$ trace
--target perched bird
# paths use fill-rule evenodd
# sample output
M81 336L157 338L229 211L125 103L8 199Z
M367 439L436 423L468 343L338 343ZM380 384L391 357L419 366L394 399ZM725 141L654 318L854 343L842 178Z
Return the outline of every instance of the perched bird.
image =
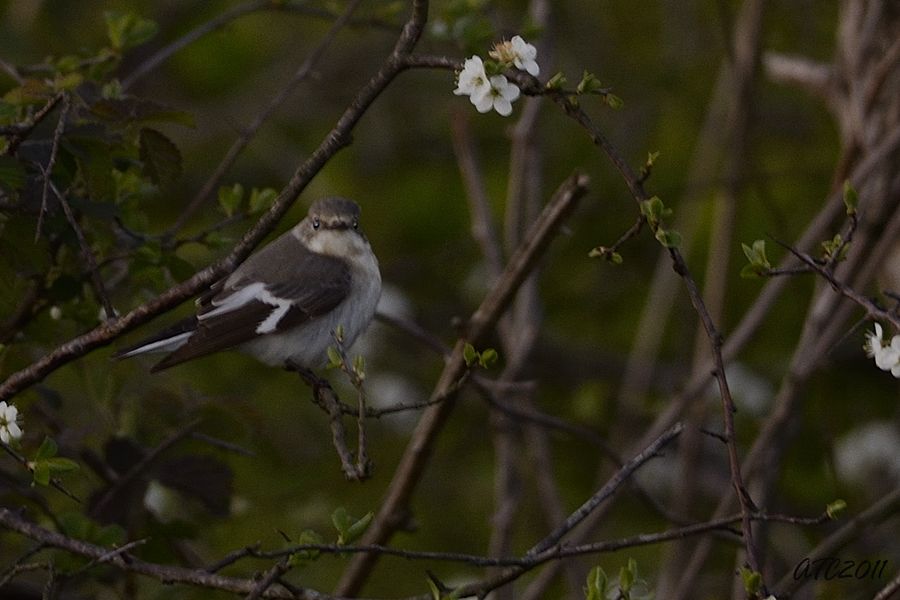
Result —
M381 293L381 277L377 260L366 237L359 228L360 207L354 202L341 197L327 197L314 202L304 219L293 228L253 254L229 276L215 283L197 301L199 308L196 315L183 320L156 335L117 353L117 359L153 352L171 352L152 368L154 372L221 350L236 348L269 365L295 367L308 370L323 366L327 359L327 348L334 344L333 333L340 327L343 332L342 344L348 348L370 323Z

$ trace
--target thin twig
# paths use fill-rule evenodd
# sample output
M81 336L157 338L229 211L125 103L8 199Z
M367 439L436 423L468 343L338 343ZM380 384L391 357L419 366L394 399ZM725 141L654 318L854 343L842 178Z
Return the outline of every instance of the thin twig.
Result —
M196 27L182 36L157 51L139 65L126 77L122 81L122 89L127 90L138 80L166 61L169 57L206 35L223 27L230 22L243 16L272 6L274 4L269 0L252 0L241 4L234 6L206 22Z
M19 146L30 134L34 129L56 106L63 98L64 93L58 93L48 100L46 104L40 108L28 122L17 132L10 138L5 153L7 156L11 156L15 153Z
M656 457L663 448L681 433L683 426L679 423L670 428L646 448L623 465L609 480L577 509L562 523L527 551L525 557L537 560L545 555L563 552L567 549L560 545L561 540L600 505L614 494L632 475L635 471L652 458ZM518 566L507 570L489 581L477 585L477 591L479 595L498 588L520 577L527 567ZM464 588L460 595L464 596L475 593L475 589Z
M812 562L824 557L832 556L866 529L884 520L896 515L900 507L900 488L896 488L857 515L849 519L844 525L821 541L815 548L805 553L806 557ZM792 571L785 574L775 585L773 590L777 598L790 597L803 586L812 580L805 578L797 579Z
M157 564L143 561L133 556L114 553L110 557L110 548L96 545L49 530L29 522L13 511L0 506L0 525L4 528L51 547L59 548L73 554L92 559L99 559L108 555L107 563L120 570L143 575L168 584L184 584L245 595L251 593L258 584L255 580L222 576L199 569ZM298 600L327 600L332 597L312 590L303 590L300 596L287 590L280 586L271 586L260 597Z
M289 571L291 567L289 561L286 559L278 562L271 568L246 597L246 600L256 600L261 597L263 593L273 585L278 579Z
M170 238L185 225L193 214L202 206L218 187L228 171L234 164L238 157L262 126L291 95L300 83L306 80L341 30L346 26L361 0L352 0L341 15L337 18L323 38L305 59L295 73L243 130L228 150L222 160L200 190L187 205L165 235Z
M0 441L0 448L25 467L28 471L33 473L34 468L31 462L26 459L26 458L4 442ZM81 500L71 492L61 485L59 479L54 477L50 481L50 486L76 502L80 504Z
M864 309L868 318L872 320L885 320L890 322L896 330L900 330L900 317L895 310L886 310L877 305L874 301L856 291L852 287L837 279L832 271L807 254L799 251L789 245L776 240L779 244L800 260L806 267L826 280L834 290Z
M321 19L335 20L340 18L339 14L326 9L309 6L307 2L283 2L275 0L252 0L243 4L237 5L193 29L157 51L131 72L123 81L123 89L127 89L160 65L173 55L206 35L222 28L232 21L249 14L265 10L292 12ZM399 25L379 19L364 18L366 19L351 19L348 23L352 26L367 26L395 32Z
M298 168L272 205L245 234L226 257L198 272L188 279L162 293L155 299L141 305L120 317L107 321L91 331L73 338L47 353L26 367L10 375L0 386L0 400L7 400L23 390L40 381L59 368L97 348L107 345L114 339L191 298L218 279L234 270L275 227L295 203L299 195L332 157L349 144L351 132L370 106L404 69L403 58L411 52L421 36L427 17L427 0L415 0L410 18L404 27L393 49L374 76L362 87L318 147Z
M48 209L48 198L50 190L52 171L55 165L59 144L63 134L71 104L69 95L64 93L59 95L63 102L63 104L53 136L52 140L51 151L48 162L43 174L43 184L41 197L41 201L34 238L35 244L40 240L44 219Z
M100 274L96 258L88 243L86 236L64 194L59 191L55 184L51 182L50 186L57 198L70 225L74 231L91 285L97 300L103 309L105 314L104 320L114 318L116 313Z
M143 475L162 454L183 439L189 436L200 423L200 419L195 419L170 436L158 445L112 484L92 507L91 512L95 515L100 515L110 502L116 499L120 492L134 480Z
M451 119L451 138L458 165L466 191L466 196L469 201L471 216L471 235L479 245L490 272L491 278L496 278L503 269L503 255L491 212L489 200L480 166L476 156L475 145L468 124L467 118L463 113L455 112Z
M463 350L466 343L478 344L493 327L501 316L524 280L533 269L564 220L573 210L577 202L587 191L588 177L577 172L564 181L523 239L522 243L510 259L502 275L469 320L466 330L466 337L458 340L431 395L431 400L446 399L425 410L398 465L379 510L363 538L364 543L385 543L404 522L410 500L430 456L435 441L454 405L457 387L461 377L468 370L463 357ZM354 595L374 567L377 556L365 554L353 557L337 588L340 595Z
M342 418L348 408L352 410L341 402L328 381L317 376L310 370L288 361L287 368L295 372L313 389L313 401L328 414L330 427L332 432L332 443L338 455L343 473L347 479L359 481L368 477L368 469L359 469L354 462L353 453L349 450L346 440L346 433ZM365 415L363 410L358 422L364 419Z
M260 581L220 576L214 572L243 558L274 559L287 559L292 555L313 551L331 554L378 554L395 556L410 560L419 560L453 562L483 567L502 566L528 570L551 561L574 556L597 554L669 541L721 530L729 530L731 525L741 519L741 515L733 515L702 523L698 523L654 533L641 534L620 539L570 546L553 545L545 552L517 557L489 557L460 553L407 550L377 545L342 545L314 544L298 545L275 551L258 551L258 545L245 547L235 551L206 569L191 569L145 562L131 555L126 555L128 550L139 544L140 540L112 550L49 530L27 521L14 511L0 506L0 526L40 543L37 550L49 547L59 548L73 554L91 559L93 564L106 563L119 570L140 574L168 584L178 583L241 594L251 594L260 587ZM267 586L258 597L309 600L327 600L334 597L311 590L295 588L293 593L279 586ZM809 519L772 515L754 514L752 519L760 521L788 520L813 525L823 522L823 517ZM474 594L497 587L497 581L466 586Z

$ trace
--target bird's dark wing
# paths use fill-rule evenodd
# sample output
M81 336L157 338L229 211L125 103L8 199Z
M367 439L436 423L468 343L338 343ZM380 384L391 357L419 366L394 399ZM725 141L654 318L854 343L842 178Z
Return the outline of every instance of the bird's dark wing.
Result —
M284 253L273 253L268 250L284 239L280 238L256 255L222 284L213 287L211 293L201 298L201 307L197 316L196 330L184 344L151 369L155 372L188 360L233 347L257 337L282 332L328 312L341 303L350 291L351 276L349 268L345 262L333 257L311 252L294 239L294 245L287 248L292 252L285 257Z

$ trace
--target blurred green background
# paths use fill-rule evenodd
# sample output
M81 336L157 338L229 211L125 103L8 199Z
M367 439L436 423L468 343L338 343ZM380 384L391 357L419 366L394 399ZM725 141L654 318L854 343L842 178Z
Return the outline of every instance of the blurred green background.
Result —
M151 360L112 361L107 347L65 367L14 400L24 417L23 453L33 452L46 433L83 467L63 481L80 498L89 498L104 484L84 462L85 452L100 456L114 437L150 450L194 417L203 418L198 430L251 451L248 457L195 439L179 443L169 454L211 457L227 473L198 471L227 503L227 517L192 498L152 485L165 499L149 511L146 489L137 489L122 517L129 539L151 538L139 551L146 560L205 565L248 543L276 549L310 528L333 540L330 515L340 505L356 516L376 510L419 413L388 416L368 423L375 475L363 484L344 481L331 441L327 417L310 402L310 392L296 377L234 353L220 354L150 376ZM549 25L538 33L523 1L435 1L419 51L459 59L486 52L490 42L519 33L542 43L541 80L563 71L573 86L587 69L625 101L618 112L589 97L580 101L630 164L638 169L650 151L660 153L647 187L676 211L696 215L696 242L686 248L686 258L701 284L718 181L689 181L690 164L740 3L720 0L634 2L551 2ZM328 163L276 231L289 229L315 198L331 193L352 197L363 206L363 225L380 260L391 308L452 345L455 319L471 314L489 285L478 247L470 235L468 204L451 141L451 120L465 120L473 133L493 212L502 219L510 158L510 130L523 107L520 99L512 118L477 114L465 98L453 96L454 76L446 70L411 70L401 75L364 115L349 146ZM544 199L576 168L591 175L591 190L541 263L540 286L544 323L527 378L537 380L540 409L605 434L615 430L614 447L625 452L690 373L696 321L686 294L678 293L649 396L638 405L622 406L616 395L660 249L646 232L622 247L623 266L587 258L590 248L613 243L639 214L621 178L580 129L548 100L540 108L537 132ZM108 209L88 218L87 230L102 259L123 239L103 230L113 214L144 235L165 232L211 175L233 141L315 48L334 19L307 14L306 7L339 15L346 3L328 0L253 12L190 44L126 90L190 115L193 124L153 123L180 151L184 174L163 186L146 183L126 200L93 198ZM721 329L726 335L751 304L763 282L738 276L744 258L739 244L767 236L793 242L824 202L840 147L837 128L823 104L801 91L760 78L754 93L745 175L733 242L727 249L731 265ZM886 439L896 441L897 383L862 354L862 331L853 331L807 388L805 411L770 511L815 515L837 497L858 511L897 480L839 478L834 466L836 442L872 422L887 423ZM408 2L364 1L356 16L376 21L343 29L314 71L260 129L221 183L280 190L299 163L314 150L361 86L371 77L395 42ZM100 83L125 77L160 48L239 2L12 1L0 2L0 59L14 66L56 65L66 55L92 57L108 44L104 11L132 12L159 25L153 38L128 50ZM414 500L414 531L400 533L393 542L405 548L484 553L490 536L495 467L488 406L469 391L454 412ZM34 212L8 210L0 239L0 317L13 314L34 278L52 271L77 278L79 259L62 214L49 215L43 240L34 244ZM353 351L367 358L369 396L376 406L427 399L443 359L380 322ZM185 243L173 251L104 268L116 309L125 312L222 256L252 221L239 218L213 243ZM745 377L734 384L739 405L747 395L769 403L795 345L812 288L811 278L797 278L739 359ZM31 320L4 345L0 359L4 378L97 323L99 307L86 284L51 287ZM829 61L834 50L839 3L799 0L769 5L763 27L763 48ZM551 435L555 472L567 510L575 508L602 483L603 455L583 440L557 432ZM452 584L483 575L479 569L385 558L364 592L372 597L426 593L426 569ZM608 539L665 528L667 523L639 502L618 503L595 539ZM529 483L512 546L522 553L549 530ZM325 556L288 576L298 585L330 591L347 561ZM633 556L652 588L663 549L654 546L587 559L613 573ZM697 598L722 597L730 587L733 565L729 554L706 567ZM141 598L203 598L227 596L140 579L135 584ZM3 457L2 471L18 484L0 485L0 503L27 506L50 526L21 491L22 468ZM182 238L205 231L225 217L214 195L186 225ZM896 540L877 537L847 556L891 559L900 558ZM128 597L127 585L100 577L79 587L85 597ZM821 598L865 597L879 582L824 585ZM736 417L742 443L751 441L766 412L742 408ZM85 509L51 490L36 490L56 515ZM828 531L822 527L796 530L790 537L798 555ZM29 544L2 531L0 561L8 563ZM704 494L691 514L705 519L727 485ZM176 319L168 313L114 345L120 347ZM51 116L34 134L45 150L57 118ZM226 572L244 575L269 563L246 561ZM667 503L672 484L660 476L657 493ZM354 397L337 372L330 373L346 400ZM18 85L0 71L0 94ZM898 477L897 459L887 457L887 477ZM715 407L709 427L721 427Z

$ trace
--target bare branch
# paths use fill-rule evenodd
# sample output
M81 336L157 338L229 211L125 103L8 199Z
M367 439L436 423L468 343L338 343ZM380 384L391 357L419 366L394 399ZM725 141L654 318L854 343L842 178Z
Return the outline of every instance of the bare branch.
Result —
M200 190L187 205L166 234L168 236L173 236L187 223L190 218L213 194L242 151L250 142L261 127L290 96L300 84L308 78L338 34L346 25L362 0L352 0L344 11L313 50L305 59L294 74L244 129L228 150L222 160ZM266 0L263 4L270 6L271 2Z
M861 532L897 514L900 509L900 488L897 488L852 518L840 528L832 533L814 548L805 554L811 561L833 555L847 544L858 537ZM810 583L808 579L798 579L793 576L793 572L788 572L773 586L777 597L790 597L806 583Z
M105 508L116 499L123 489L140 476L145 475L150 466L166 451L183 439L190 436L193 431L199 424L201 420L197 419L189 423L163 441L124 474L115 481L91 508L93 515L102 514Z
M365 544L385 543L403 523L407 514L410 500L432 451L434 442L453 407L459 379L467 370L463 355L463 349L467 341L475 345L492 329L566 217L570 214L578 199L586 193L587 176L576 173L563 183L532 226L519 247L510 259L502 275L470 319L466 328L466 337L458 340L431 395L431 400L444 399L424 413L399 463L380 508L363 539ZM374 567L377 557L368 553L352 559L338 586L338 594L354 595Z
M51 547L59 548L68 552L96 560L104 559L106 564L110 564L118 569L147 576L169 584L182 583L205 588L221 590L238 594L251 594L258 584L255 580L221 576L204 570L156 564L143 561L129 554L122 554L103 547L69 537L40 527L27 521L10 509L0 507L0 526ZM312 600L328 600L329 596L310 590L303 590L302 596L297 596L279 585L273 585L260 595L261 598L270 598Z
M97 348L107 345L114 339L191 298L216 280L229 273L271 232L296 201L299 195L329 160L350 142L350 133L371 105L404 68L404 59L413 49L422 33L427 16L427 0L416 0L410 17L393 49L378 71L360 90L329 133L314 152L300 165L268 211L262 215L226 257L159 295L156 299L146 303L115 319L106 322L89 332L74 338L47 353L35 362L9 376L0 386L0 400L6 400L44 378L57 369Z

